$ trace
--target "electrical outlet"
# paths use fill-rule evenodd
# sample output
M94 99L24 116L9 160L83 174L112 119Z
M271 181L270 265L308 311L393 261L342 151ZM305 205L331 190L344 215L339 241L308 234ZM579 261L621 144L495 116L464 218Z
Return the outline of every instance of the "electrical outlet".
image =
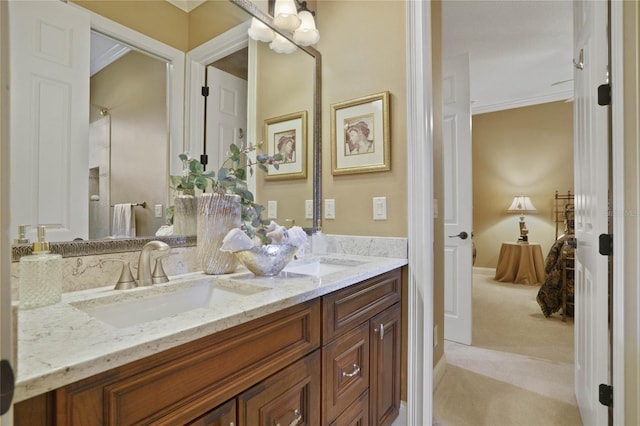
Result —
M155 217L157 218L161 218L163 215L163 208L162 204L157 204L154 206L155 210Z
M325 219L335 219L335 199L326 199L325 202Z
M386 197L373 197L373 220L387 220L387 208Z
M268 203L268 210L267 214L269 219L276 219L277 217L277 201L273 200L269 200Z
M305 219L313 219L313 200L305 200Z

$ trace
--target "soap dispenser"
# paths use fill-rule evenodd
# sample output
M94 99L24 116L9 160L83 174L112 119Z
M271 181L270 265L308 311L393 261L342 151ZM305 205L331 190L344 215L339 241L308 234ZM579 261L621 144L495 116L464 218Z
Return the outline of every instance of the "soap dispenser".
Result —
M20 258L19 299L21 309L30 309L50 305L60 302L62 291L62 255L50 253L50 245L45 239L46 226L40 225L37 229L37 235L38 241L32 244L32 255L24 256Z

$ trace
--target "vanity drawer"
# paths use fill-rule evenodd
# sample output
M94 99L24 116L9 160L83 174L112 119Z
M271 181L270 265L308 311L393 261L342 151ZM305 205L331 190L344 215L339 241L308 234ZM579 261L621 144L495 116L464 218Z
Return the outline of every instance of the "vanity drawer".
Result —
M369 426L369 393L365 392L344 411L335 421L330 424L330 426Z
M327 343L339 335L358 325L376 315L401 300L401 274L400 269L396 269L357 284L335 292L323 297L323 343Z
M364 392L369 388L369 373L370 341L369 322L364 322L359 327L354 329L327 345L323 349L323 372L324 416L323 425L331 422Z
M59 390L56 395L58 410L57 424L93 424L104 415L103 425L161 424L166 425L185 424L231 398L319 347L320 339L320 306L317 300L310 303L299 305L193 342L114 370L107 376L100 376L73 384Z

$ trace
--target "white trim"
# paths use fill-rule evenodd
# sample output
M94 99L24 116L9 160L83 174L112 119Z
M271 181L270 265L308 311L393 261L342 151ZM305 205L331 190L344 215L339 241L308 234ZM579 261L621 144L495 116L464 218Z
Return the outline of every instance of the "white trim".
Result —
M472 103L472 115L510 109L535 105L540 104L565 100L572 100L574 94L573 90L570 90L561 92L528 98L508 101L485 105L474 106Z
M89 13L91 22L91 29L120 41L153 54L168 61L168 85L167 89L169 110L169 141L168 158L170 170L170 174L179 174L182 167L177 155L184 151L184 104L185 94L184 90L185 66L185 53L179 50L100 15L75 4L67 3L73 7L79 8Z
M407 139L408 235L409 258L408 275L408 404L407 423L413 425L427 425L432 423L433 365L433 244L434 240L433 171L433 129L431 35L431 11L429 2L407 1L406 6L407 108Z
M433 370L433 389L435 389L442 380L446 371L447 365L446 356L444 353L443 355L436 364Z
M201 143L204 127L204 105L202 101L201 88L204 83L206 66L214 62L248 46L248 37L247 32L251 21L249 20L239 25L189 51L186 56L186 73L187 79L185 83L185 124L185 146L192 156L198 158L202 151Z
M612 94L612 181L613 201L612 209L614 213L613 220L613 254L612 323L612 384L614 389L613 396L613 425L625 425L625 358L624 354L625 346L625 305L624 284L625 280L624 269L624 246L626 233L624 224L625 220L624 179L624 120L623 55L623 2L611 0L610 5L611 72Z

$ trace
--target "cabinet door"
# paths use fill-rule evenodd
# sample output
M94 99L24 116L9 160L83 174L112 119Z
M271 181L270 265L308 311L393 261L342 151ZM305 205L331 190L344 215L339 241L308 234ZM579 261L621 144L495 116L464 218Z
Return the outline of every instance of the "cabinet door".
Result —
M341 412L361 395L369 386L369 371L370 347L369 322L364 322L361 326L338 338L323 348L323 380L324 408L323 424L327 424L336 418Z
M245 392L238 397L238 426L315 426L320 424L320 350L317 350L308 356L288 367Z
M187 426L233 426L237 425L236 412L236 400L233 399L209 412L203 416L187 424Z
M371 367L370 392L371 420L373 425L390 425L398 414L400 405L401 317L400 304L396 304L370 320L371 346Z

